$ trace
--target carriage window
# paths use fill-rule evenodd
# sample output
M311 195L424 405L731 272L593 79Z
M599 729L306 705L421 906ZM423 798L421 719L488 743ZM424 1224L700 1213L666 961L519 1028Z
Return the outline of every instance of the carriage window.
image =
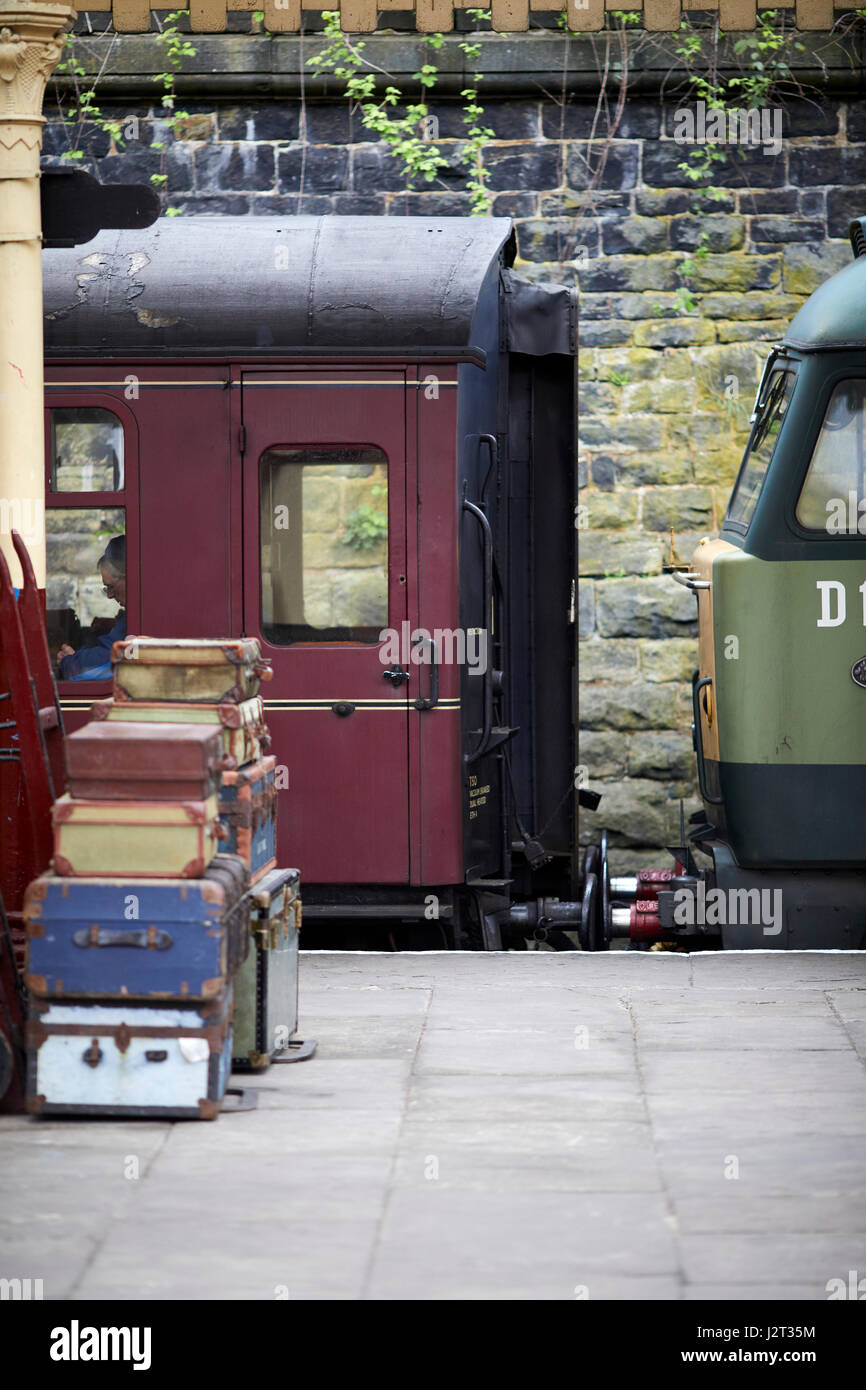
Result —
M105 667L110 655L109 635L113 640L125 635L125 512L123 507L51 508L46 509L46 623L50 653L57 668L65 656L75 654L75 660L65 662L57 671L62 679L95 679L110 674L103 669L97 677L97 669Z
M55 408L50 411L49 486L52 492L116 492L124 489L124 464L123 429L120 421L111 411L93 407Z
M750 523L763 486L779 433L793 390L795 376L792 371L776 370L771 375L761 395L756 419L727 512L726 521L737 523L745 529Z
M864 397L866 393L866 380L849 380L839 384L833 391L812 456L796 509L797 520L806 528L831 535L866 535L866 448L864 444Z
M260 465L262 632L274 645L318 641L349 641L374 643L388 623L388 487L387 458L380 449L370 446L336 447L277 447L265 452Z

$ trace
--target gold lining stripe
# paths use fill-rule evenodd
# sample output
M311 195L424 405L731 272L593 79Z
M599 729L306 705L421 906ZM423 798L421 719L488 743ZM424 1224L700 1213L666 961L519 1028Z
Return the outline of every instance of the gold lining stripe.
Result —
M385 705L398 708L412 702L410 698L400 700L388 699L384 697L372 698L366 697L358 698L347 695L330 697L307 697L296 699L285 698L269 701L263 698L264 708L276 708L291 707L297 704L309 705L317 703L327 705L334 703L350 701L357 705ZM444 704L448 703L455 704L460 703L460 697L444 697L438 702Z
M212 386L224 389L231 384L227 378L202 380L156 381L144 381L133 372L128 375L135 377L134 387L149 386L182 387L189 386ZM55 389L60 390L76 387L114 387L127 389L132 384L129 380L125 379L121 381L86 381L64 382L45 382L45 389Z
M415 712L422 712L415 709L414 704L404 705L378 705L370 703L363 704L356 701L334 701L333 704L340 703L353 704L358 712L388 712L394 710L407 714ZM282 707L269 707L272 713L319 712L331 712L332 704L302 704ZM436 709L440 709L448 711L456 711L460 709L459 704L444 704L440 701L429 710L422 711L426 713Z
M339 700L319 701L312 700L282 703L278 702L265 703L265 712L290 712L300 709L309 710L313 709L330 710L335 703L350 703L361 710L392 710L405 711L414 709L414 701L404 702L395 702L368 700L354 700L345 698ZM436 707L460 709L460 700L439 700Z
M302 381L281 379L257 381L243 379L243 381L232 380L231 384L247 388L253 386L261 387L278 385L291 387L304 386L314 387L373 386L381 386L401 388L406 387L420 388L429 386L430 382L426 380L416 381L389 381L347 380ZM458 381L436 377L436 386L459 386Z
M414 709L413 701L395 701L368 699L350 699L346 697L319 700L313 698L295 701L263 701L264 709L279 712L290 712L294 710L330 710L333 705L339 703L350 703L359 708L377 710L395 710L406 712ZM61 709L72 711L89 710L96 698L107 698L97 696L79 701L69 700L60 700ZM462 706L459 698L447 697L439 700L434 708L448 708L457 709Z
M362 386L427 388L431 383L425 379L418 381L382 381L350 380L300 381L282 379L262 381L218 379L165 381L161 380L147 380L140 378L134 373L129 374L135 377L135 388L154 387L181 388L194 386L224 389L228 387L266 387L275 386L300 387L355 387ZM128 389L132 383L127 378L119 381L95 381L45 382L45 389L57 390L93 388L105 388ZM436 378L436 386L459 386L458 380Z

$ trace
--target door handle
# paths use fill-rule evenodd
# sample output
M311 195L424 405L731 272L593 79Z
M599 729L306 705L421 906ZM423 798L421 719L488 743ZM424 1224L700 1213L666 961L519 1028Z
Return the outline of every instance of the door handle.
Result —
M439 696L439 672L438 651L435 641L431 638L422 636L415 639L415 645L421 647L428 642L431 649L431 667L430 696L425 698L419 696L414 702L414 707L420 711L430 710L438 704Z
M397 687L404 681L408 681L410 677L408 671L404 670L398 665L394 664L383 672L383 678L390 681Z

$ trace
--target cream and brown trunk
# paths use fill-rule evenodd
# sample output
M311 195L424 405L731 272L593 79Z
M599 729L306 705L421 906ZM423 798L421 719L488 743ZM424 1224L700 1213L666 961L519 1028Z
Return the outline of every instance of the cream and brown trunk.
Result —
M69 5L0 0L0 543L16 584L20 582L20 568L11 543L11 529L19 529L29 549L39 587L45 587L43 372L40 162L43 119L41 114L45 83L59 60L63 45L63 33L77 13Z

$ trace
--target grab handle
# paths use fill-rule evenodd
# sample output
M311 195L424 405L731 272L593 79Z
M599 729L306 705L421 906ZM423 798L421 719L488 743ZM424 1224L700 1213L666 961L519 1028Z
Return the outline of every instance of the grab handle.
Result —
M492 625L493 581L493 535L488 518L481 509L464 498L462 507L477 519L482 529L484 548L484 629L490 634ZM483 725L479 742L473 750L464 756L467 764L475 761L486 752L490 740L492 724L493 680L492 663L488 658L483 675L484 684L483 695Z
M700 692L703 688L712 686L712 677L707 677L693 682L693 704L695 739L699 789L702 799L712 805L723 805L724 797L711 795L707 789L702 734L700 699Z
M420 711L430 710L438 704L439 696L439 673L438 650L434 639L424 636L415 638L414 645L420 647L429 644L431 651L430 697L417 697L414 702L414 707Z
M77 930L72 937L74 945L80 948L89 948L118 947L163 950L169 949L173 944L173 939L168 932L150 927L138 930L119 930L95 927Z

